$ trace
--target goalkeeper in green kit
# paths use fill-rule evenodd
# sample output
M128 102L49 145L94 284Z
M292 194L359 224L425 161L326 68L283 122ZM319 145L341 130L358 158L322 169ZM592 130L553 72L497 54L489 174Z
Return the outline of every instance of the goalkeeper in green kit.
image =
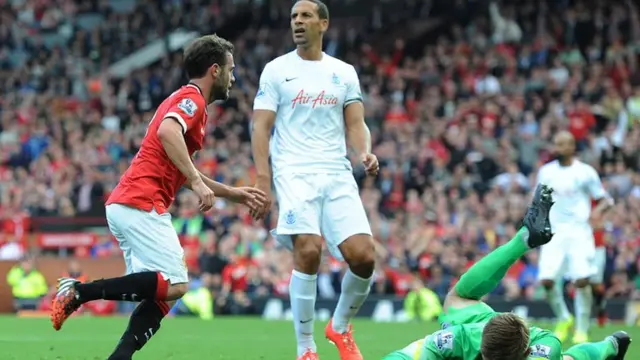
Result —
M544 185L539 185L523 220L523 226L509 242L493 251L469 269L445 298L444 311L439 320L443 329L386 356L381 360L546 360L623 360L630 344L631 340L627 333L619 331L600 342L575 345L563 353L561 343L550 331L527 325L524 320L512 313L497 313L479 299L493 290L505 275L510 266L529 250L548 243L552 239L551 227L549 221L549 211L552 205L552 189Z

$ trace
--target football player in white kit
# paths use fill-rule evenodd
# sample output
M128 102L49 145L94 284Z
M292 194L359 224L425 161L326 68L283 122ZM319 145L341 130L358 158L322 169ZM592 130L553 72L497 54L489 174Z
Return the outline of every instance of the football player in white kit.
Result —
M294 4L291 13L291 28L297 49L273 60L266 65L261 75L259 89L254 102L252 149L258 177L256 187L269 193L273 179L277 196L279 213L276 228L272 233L279 242L293 251L294 265L289 288L297 345L297 355L299 360L313 360L318 359L313 333L318 270L324 241L333 256L346 261L349 267L342 281L341 292L333 317L325 329L325 336L337 347L341 360L361 360L362 356L353 338L349 322L358 311L369 293L375 258L374 245L369 224L347 154L347 142L360 157L368 175L375 176L379 169L378 159L371 152L370 132L364 121L364 110L358 76L353 66L322 52L322 38L328 27L329 17L327 6L318 0L300 0ZM269 209L253 213L255 218L263 218Z
M593 230L590 224L590 218L600 218L604 211L613 205L613 200L605 190L595 169L575 158L575 139L569 132L563 131L555 135L554 142L557 159L540 167L537 179L538 183L546 184L554 188L553 196L555 203L550 212L550 219L554 238L541 248L539 264L539 279L545 288L550 305L557 319L555 334L562 342L566 339L574 322L574 317L570 314L564 299L561 285L564 277L572 281L575 288L574 310L576 315L573 343L587 342L591 315L592 297L590 282L597 271ZM599 203L592 211L592 199Z

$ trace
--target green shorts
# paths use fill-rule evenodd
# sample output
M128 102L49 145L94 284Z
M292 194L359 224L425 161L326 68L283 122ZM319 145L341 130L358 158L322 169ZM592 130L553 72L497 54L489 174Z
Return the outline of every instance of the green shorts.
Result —
M449 308L446 313L442 313L439 317L439 322L442 328L445 329L451 326L468 324L483 323L487 322L492 318L496 316L497 314L490 306L480 301L479 303L458 308Z

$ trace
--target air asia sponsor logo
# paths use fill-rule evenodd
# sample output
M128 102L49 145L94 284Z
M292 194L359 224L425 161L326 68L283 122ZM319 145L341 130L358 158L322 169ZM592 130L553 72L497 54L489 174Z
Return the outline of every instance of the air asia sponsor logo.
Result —
M338 104L338 98L330 94L327 94L324 90L319 93L315 96L305 92L304 89L299 91L296 97L292 101L292 109L299 105L311 105L312 109L321 106L334 106Z

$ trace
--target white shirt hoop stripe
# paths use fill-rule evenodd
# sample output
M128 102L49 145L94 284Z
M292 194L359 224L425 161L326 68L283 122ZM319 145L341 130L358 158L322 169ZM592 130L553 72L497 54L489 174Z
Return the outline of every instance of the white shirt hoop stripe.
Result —
M180 114L179 114L175 112L170 112L165 115L164 119L168 118L172 118L176 120L181 126L183 130L183 134L185 134L187 132L188 128L186 123Z

